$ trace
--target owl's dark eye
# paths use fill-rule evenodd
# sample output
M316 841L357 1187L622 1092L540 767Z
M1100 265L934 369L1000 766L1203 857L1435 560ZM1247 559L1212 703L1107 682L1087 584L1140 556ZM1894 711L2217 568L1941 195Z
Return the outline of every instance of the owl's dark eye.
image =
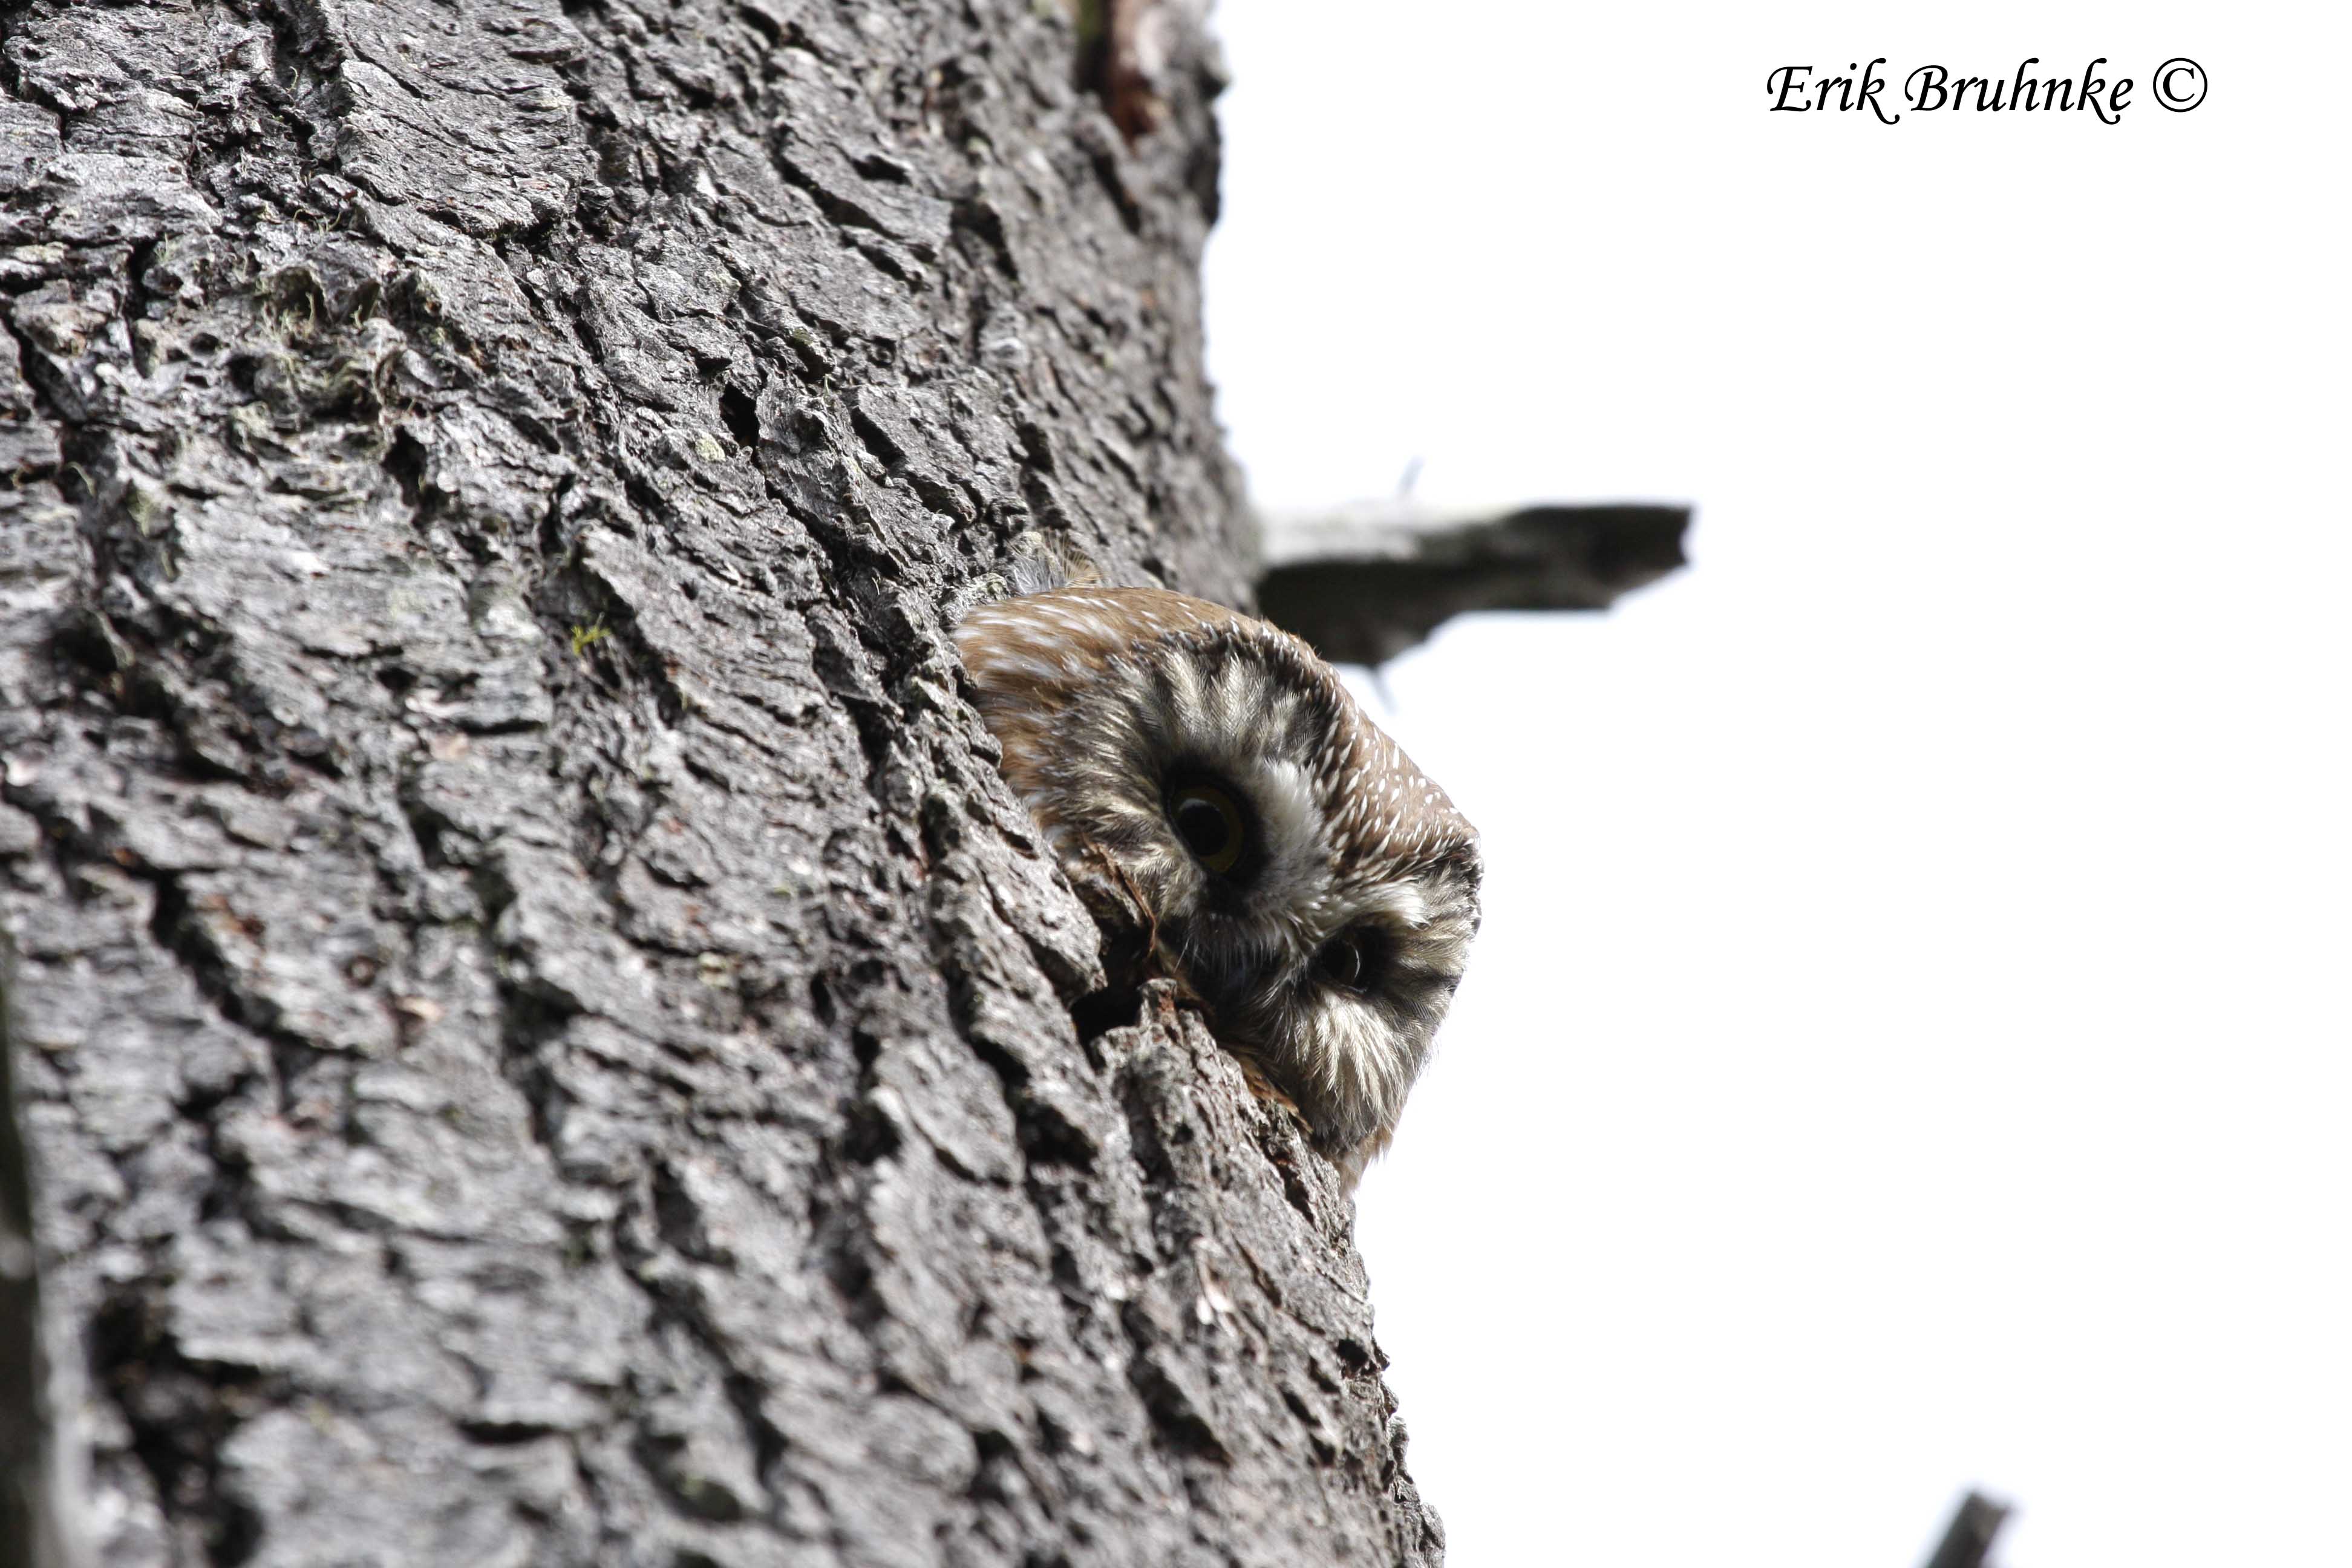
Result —
M1358 927L1344 931L1327 941L1316 954L1312 964L1317 977L1328 986L1358 994L1369 993L1378 983L1385 949L1379 932L1370 927Z
M1217 785L1196 782L1174 785L1169 792L1167 812L1181 839L1206 869L1219 876L1230 875L1241 865L1249 846L1248 822L1230 793Z

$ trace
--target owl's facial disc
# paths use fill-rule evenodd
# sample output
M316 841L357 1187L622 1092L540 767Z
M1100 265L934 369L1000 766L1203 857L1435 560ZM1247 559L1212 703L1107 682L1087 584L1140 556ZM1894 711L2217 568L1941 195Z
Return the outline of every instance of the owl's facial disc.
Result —
M979 607L958 626L957 644L1012 782L1109 936L1120 925L1207 1005L1220 1039L1257 1064L1302 1110L1325 1152L1360 1163L1392 1126L1458 981L1479 916L1476 835L1430 780L1360 710L1330 668L1294 637L1225 608L1157 590L1076 587Z

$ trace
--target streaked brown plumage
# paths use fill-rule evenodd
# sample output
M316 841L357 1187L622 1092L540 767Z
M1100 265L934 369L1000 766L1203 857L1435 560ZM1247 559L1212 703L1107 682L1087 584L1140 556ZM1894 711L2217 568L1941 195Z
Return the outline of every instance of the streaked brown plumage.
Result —
M1219 1038L1298 1106L1320 1146L1353 1177L1387 1140L1459 979L1478 920L1479 861L1475 830L1357 705L1329 668L1297 638L1226 608L1159 589L1061 588L984 605L963 617L955 637L987 723L1002 743L1005 776L1038 820L1066 874L1103 922L1146 926L1162 962L1209 1006Z

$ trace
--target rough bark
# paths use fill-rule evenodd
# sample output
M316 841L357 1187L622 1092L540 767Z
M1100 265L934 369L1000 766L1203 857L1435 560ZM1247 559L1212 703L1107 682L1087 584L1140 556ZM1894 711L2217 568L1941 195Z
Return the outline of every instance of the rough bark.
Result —
M1063 537L1112 576L1240 598L1254 563L1199 362L1196 259L1214 201L1213 63L1194 16L1161 16L1154 124L1130 147L1077 79L1077 30L1055 5L764 0L270 0L86 6L40 0L0 17L0 926L10 952L0 1012L16 1083L51 1349L82 1374L61 1436L89 1461L79 1524L108 1563L1302 1564L1435 1562L1438 1525L1414 1493L1334 1176L1169 995L1099 996L1093 932L1003 786L943 636L947 614L1026 531ZM33 1318L0 1303L12 1374Z
M11 1065L5 1035L0 1035L0 1564L74 1563L87 1560L84 1543L66 1532L66 1517L79 1508L79 1498L69 1495L58 1448L58 1369L49 1354L54 1330L44 1323L31 1210L29 1164L15 1116Z

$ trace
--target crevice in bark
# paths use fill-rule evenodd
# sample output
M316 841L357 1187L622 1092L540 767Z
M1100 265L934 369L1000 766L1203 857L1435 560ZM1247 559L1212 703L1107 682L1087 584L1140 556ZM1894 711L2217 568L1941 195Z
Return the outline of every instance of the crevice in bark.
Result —
M125 868L148 883L155 895L148 929L159 945L173 955L200 992L226 1020L267 1043L275 1067L274 1080L281 1112L289 1109L284 1100L289 1089L321 1055L304 1036L282 1026L267 1016L266 1009L239 987L233 968L191 917L191 900L180 877L134 866ZM235 923L243 920L223 901L215 909L220 917ZM228 1097L225 1092L205 1097L216 1104ZM226 1176L235 1167L226 1161L219 1167Z
M132 1287L114 1292L93 1312L87 1340L91 1379L121 1410L131 1429L131 1452L147 1473L159 1498L179 1516L205 1522L196 1533L211 1568L234 1568L250 1559L263 1534L263 1521L222 1486L220 1453L247 1411L280 1393L250 1370L193 1363L179 1353L163 1327L162 1306L147 1289Z

